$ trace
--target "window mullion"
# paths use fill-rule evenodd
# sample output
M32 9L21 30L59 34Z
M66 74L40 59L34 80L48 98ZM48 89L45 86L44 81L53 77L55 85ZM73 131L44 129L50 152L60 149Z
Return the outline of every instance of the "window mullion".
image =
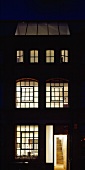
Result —
M33 133L33 151L34 149L34 131Z
M61 103L60 96L60 82L59 84L59 108Z
M20 105L22 101L22 88L20 84Z
M63 107L64 105L64 82L63 84Z
M34 102L34 96L35 98L34 91L34 86L32 87L33 89L33 97L32 95L33 99L33 104Z

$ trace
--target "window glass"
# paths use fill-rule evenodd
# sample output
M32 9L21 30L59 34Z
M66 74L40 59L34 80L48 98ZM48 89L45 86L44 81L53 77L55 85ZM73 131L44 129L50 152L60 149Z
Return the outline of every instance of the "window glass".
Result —
M20 81L17 81L16 84L16 108L38 108L38 82L36 80L24 79Z
M54 50L46 50L46 63L54 63Z
M21 50L17 50L17 63L22 62L23 62L24 52Z
M63 62L67 63L68 61L68 50L61 50L60 60L61 64Z
M53 163L53 125L46 125L46 163Z
M30 50L30 63L38 63L38 50Z
M29 156L31 160L32 159L36 159L38 155L38 138L39 134L38 136L39 130L38 125L17 125L16 128L16 138L15 142L16 140L15 145L15 158L17 159L21 159L19 158L24 159L28 159Z
M64 80L60 79L53 79L49 81L46 83L46 108L63 108L68 107L68 83L65 83ZM58 82L60 83L55 83ZM54 80L54 84L53 82Z

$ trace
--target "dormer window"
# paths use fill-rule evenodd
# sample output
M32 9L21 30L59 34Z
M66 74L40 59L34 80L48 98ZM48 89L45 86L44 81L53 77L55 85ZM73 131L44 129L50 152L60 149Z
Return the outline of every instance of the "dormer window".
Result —
M54 63L54 50L46 50L46 63Z
M68 62L68 50L61 50L60 61L62 64L63 62L66 63Z
M21 50L17 50L17 63L23 62L24 52Z
M30 50L30 63L38 63L38 50Z

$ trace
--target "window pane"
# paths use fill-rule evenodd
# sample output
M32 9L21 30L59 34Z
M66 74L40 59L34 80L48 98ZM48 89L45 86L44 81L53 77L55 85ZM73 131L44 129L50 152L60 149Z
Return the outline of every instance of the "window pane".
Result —
M20 132L17 132L17 137L20 137Z
M38 108L38 103L36 103L32 106L34 106L34 108Z
M68 57L65 57L65 62L68 62Z
M65 50L65 56L68 56L68 50Z
M30 56L32 56L33 58L34 54L34 50L31 50L30 52Z
M20 131L20 126L17 126L17 131Z
M34 85L37 86L38 86L38 82L34 82Z
M34 92L34 96L37 97L38 97L38 92Z
M60 103L60 107L62 108L63 107L63 103Z
M23 62L23 57L20 57L19 60L19 62Z
M50 57L46 57L46 62L50 63L48 62L50 62Z
M23 131L22 136L23 137L25 137L25 133ZM24 131L25 131L25 130L24 129Z
M29 131L29 126L26 126L26 131Z
M55 103L55 108L59 108L59 103Z
M23 56L23 51L22 50L18 51L20 50L17 51L17 56Z
M21 131L25 131L25 126L21 126Z
M17 150L16 154L18 155L16 156L20 156L20 150Z
M20 85L21 86L16 86L16 108L21 108L19 107L24 108L37 108L38 106L38 82L34 81L30 81L29 79L27 80L26 78L26 81L22 81L18 83L20 84L17 83L16 85ZM35 103L36 101L36 105Z
M20 91L20 87L16 87L16 91Z
M20 86L20 82L18 82L17 81L16 86Z
M38 56L38 50L35 50L35 56L39 57Z
M50 103L46 103L46 107L49 108L50 108Z
M24 86L25 85L25 82L23 81L21 81L21 86ZM26 87L22 88L24 89Z
M64 91L68 91L68 84L66 83L64 83Z
M34 131L34 126L32 126L34 125L30 126L30 131Z
M38 132L34 132L34 136L35 138L38 137Z
M38 127L39 126L35 125L35 131L38 131Z
M54 61L54 57L51 57L51 61L53 64Z
M53 125L46 125L46 163L53 163Z
M61 55L64 55L64 50L61 50Z
M16 103L16 108L20 108L20 103Z
M38 63L38 58L35 58L35 62Z
M38 87L34 87L34 91L38 91Z
M50 50L46 50L46 56L50 56Z
M46 83L46 107L51 108L53 108L66 107L62 104L66 104L64 103L68 104L68 83L61 83L63 82L59 83L55 83L51 82L53 83Z
M54 50L51 50L51 56L54 56Z
M31 63L34 63L34 57L31 57L30 60Z
M50 92L46 92L46 96L50 96Z
M28 103L26 103L26 108L30 108L30 104Z
M50 102L50 97L46 97L46 102Z
M38 104L38 98L34 98L34 102L36 103L37 102Z

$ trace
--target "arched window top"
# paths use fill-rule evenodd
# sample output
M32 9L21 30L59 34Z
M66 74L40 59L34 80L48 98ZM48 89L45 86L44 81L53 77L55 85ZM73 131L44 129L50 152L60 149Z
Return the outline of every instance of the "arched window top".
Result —
M68 80L61 78L54 78L52 79L48 79L46 82L46 108L62 108L69 107L68 102Z
M52 83L50 82L56 83L54 82L63 83L67 82L68 84L68 80L63 78L53 78L46 80L46 84L48 82Z
M17 78L16 83L18 82L25 81L33 81L38 82L38 80L37 79L29 78L20 78L22 79L18 79Z
M38 80L30 78L24 78L16 80L16 108L38 108Z

